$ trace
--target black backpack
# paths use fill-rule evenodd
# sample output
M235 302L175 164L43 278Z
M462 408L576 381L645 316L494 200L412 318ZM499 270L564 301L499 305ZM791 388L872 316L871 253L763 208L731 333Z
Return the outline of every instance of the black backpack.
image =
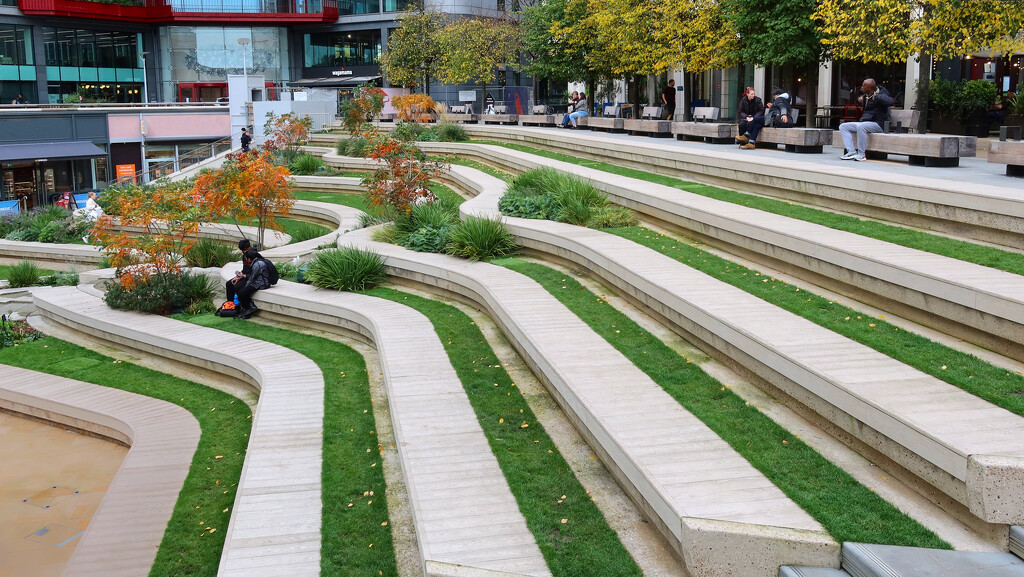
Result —
M276 267L273 262L261 257L266 264L268 268L268 273L270 285L273 286L277 284L279 280L279 273Z

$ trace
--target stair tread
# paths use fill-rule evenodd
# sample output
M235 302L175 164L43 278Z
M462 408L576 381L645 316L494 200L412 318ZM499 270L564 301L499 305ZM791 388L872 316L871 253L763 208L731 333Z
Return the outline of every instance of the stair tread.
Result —
M842 566L854 577L931 577L1024 577L1024 560L1008 553L957 551L869 544L847 543L843 547Z

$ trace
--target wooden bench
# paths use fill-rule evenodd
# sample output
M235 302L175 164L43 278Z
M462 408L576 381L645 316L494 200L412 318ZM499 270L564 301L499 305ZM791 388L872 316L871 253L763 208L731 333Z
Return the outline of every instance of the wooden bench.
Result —
M765 127L758 136L756 143L757 148L769 147L776 148L779 144L784 145L787 152L808 153L823 153L823 146L830 146L833 141L833 133L831 129L794 127L788 128ZM799 111L793 110L793 122L797 121L799 117Z
M644 106L640 119L629 119L624 121L623 129L633 136L643 135L651 137L672 137L671 122L667 120L661 120L662 108L654 106Z
M933 134L898 134L876 133L868 135L865 151L868 158L876 160L886 160L889 154L904 155L908 156L910 165L934 167L957 167L961 157L976 157L977 138L973 136L964 136Z
M1020 140L1012 141L991 141L988 155L988 163L1006 164L1006 175L1020 177L1024 177L1024 141Z
M477 123L479 120L479 115L473 113L472 105L456 105L451 107L448 115L448 119L453 122L459 122L468 124Z
M532 108L532 114L519 116L519 121L521 125L526 126L530 125L545 126L554 126L557 124L556 115L548 113L548 107L545 105L537 105Z
M586 127L595 131L605 131L613 133L623 133L624 120L619 117L621 109L619 105L604 105L603 117L587 117Z
M671 132L678 140L699 141L716 144L733 144L738 133L738 126L734 123L724 123L716 122L719 117L720 109L716 107L695 107L693 111L694 121L686 122L671 122Z
M494 114L484 114L480 116L480 119L483 124L498 124L513 125L518 124L518 115L507 113L507 105L493 105Z

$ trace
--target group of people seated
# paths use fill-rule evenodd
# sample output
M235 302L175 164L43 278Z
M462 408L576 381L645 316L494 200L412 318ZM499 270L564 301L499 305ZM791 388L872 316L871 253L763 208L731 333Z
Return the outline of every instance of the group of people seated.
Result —
M587 98L584 92L580 92L574 91L568 102L569 107L567 112L564 116L561 124L563 128L577 128L577 119L588 116L588 103Z
M747 87L737 107L738 133L736 140L741 149L754 149L759 135L764 127L785 128L793 127L795 123L790 94L780 89L773 90L771 102L764 103L753 87ZM861 93L857 100L863 111L859 121L842 123L839 128L844 144L843 160L866 161L866 150L867 134L884 132L883 125L895 100L884 87L878 86L874 79L864 79L860 89Z
M257 252L248 239L241 239L238 244L238 248L242 252L243 266L241 270L236 272L236 276L226 282L226 299L231 302L237 295L238 303L238 308L235 318L242 319L248 319L259 310L251 298L256 291L265 289L271 286L269 263Z

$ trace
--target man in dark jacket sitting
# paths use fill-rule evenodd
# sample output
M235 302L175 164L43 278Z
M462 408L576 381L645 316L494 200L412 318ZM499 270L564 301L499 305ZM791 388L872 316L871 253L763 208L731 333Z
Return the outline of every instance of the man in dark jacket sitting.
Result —
M738 121L738 132L739 136L737 140L742 143L746 143L749 139L749 125L756 117L764 115L765 109L764 103L760 97L756 96L756 90L752 87L747 87L745 93L741 98L738 105L737 117Z
M254 249L243 254L243 266L248 266L250 270L244 286L237 291L239 302L239 310L236 319L248 319L258 310L251 298L256 291L271 287L269 268L266 260L261 257Z
M844 153L841 160L866 161L865 149L868 133L883 133L883 123L887 120L890 107L895 103L895 99L891 97L884 87L877 86L875 81L869 78L864 80L861 87L861 94L858 98L858 103L862 106L864 111L859 122L849 122L841 124L839 129L844 143ZM856 142L854 142L854 133L856 133Z
M767 108L762 116L754 117L748 125L749 139L746 141L738 137L738 142L746 142L739 148L744 149L754 149L758 135L763 127L768 126L776 128L789 128L794 126L795 122L792 116L791 104L789 94L783 90L777 88L773 93L773 98L771 106Z

